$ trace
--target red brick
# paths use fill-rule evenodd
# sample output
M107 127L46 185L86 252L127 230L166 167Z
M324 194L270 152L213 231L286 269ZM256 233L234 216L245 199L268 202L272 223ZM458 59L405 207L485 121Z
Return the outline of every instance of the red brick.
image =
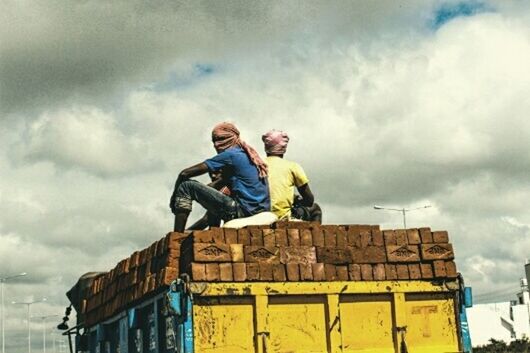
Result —
M361 279L366 281L370 281L373 280L373 272L372 265L368 264L362 264L361 266L360 264L361 270Z
M233 263L232 266L234 281L239 282L243 282L247 280L246 269L246 264L244 263Z
M161 239L157 242L156 256L162 256L165 252L167 248L167 241L165 237Z
M407 233L406 229L397 229L396 231L395 229L396 239L397 245L406 245L408 244Z
M241 228L243 229L238 229L238 243L245 245L250 245L250 234L248 229L246 228Z
M259 264L257 263L246 263L247 280L252 281L258 281L259 279Z
M161 286L170 285L173 281L177 279L178 275L178 271L176 269L172 268L164 268L157 277L158 285Z
M372 244L375 246L384 246L384 240L382 232L378 229L372 229L371 233L372 237Z
M270 229L264 229L262 230L263 236L263 242L264 246L275 246L276 244L274 230Z
M397 264L396 266L397 278L400 280L409 279L409 275L408 266L407 264Z
M357 263L381 263L386 262L386 254L384 246L368 246L363 248L357 248L353 247L349 248L351 255L352 262Z
M150 258L156 257L156 253L157 243L155 240L150 246L148 252Z
M329 264L325 263L327 264L324 264L324 269L325 277L327 281L336 281L337 279L336 269L335 265Z
M440 278L441 277L446 277L447 275L446 271L445 262L442 260L438 260L433 262L434 273L434 277Z
M356 225L350 225L349 227L348 225L347 236L347 241L349 245L356 247L361 247L361 243L360 228Z
M286 272L285 267L283 264L273 264L273 280L277 282L283 282L287 280L286 276Z
M214 239L213 238L213 232L209 230L195 230L197 231L193 231L193 236L195 244L196 243L213 243Z
M220 275L219 264L215 263L207 263L206 265L205 263L206 275L206 280L209 281L219 281L220 277Z
M324 245L324 236L323 231L321 227L314 227L312 230L312 242L315 247L323 247Z
M346 231L343 227L339 227L337 230L336 235L336 246L340 248L343 248L347 246L347 235Z
M429 263L421 263L420 266L420 268L423 280L424 279L432 279L434 275L433 274L433 269L431 264Z
M324 245L327 247L336 247L337 245L337 239L335 229L330 229L324 228Z
M249 227L250 237L250 243L251 245L262 246L264 245L263 240L263 238L262 229L258 228L259 227L251 226L253 227Z
M237 229L231 228L224 228L225 242L228 244L237 244L238 242L238 236Z
M340 266L336 266L336 271L337 279L340 281L348 281L348 266L342 265Z
M401 245L403 246L388 245L386 248L387 258L389 262L420 262L419 250L418 246L414 245Z
M300 233L298 229L289 229L287 230L288 242L289 246L300 246L301 241L300 240Z
M371 231L369 230L362 230L360 233L361 248L362 247L366 247L372 245L372 238Z
M360 281L361 279L361 268L359 264L350 264L349 266L348 264L349 279L353 281Z
M314 263L316 264L311 264L312 268L312 273L314 282L315 281L325 281L326 279L324 268L324 264L322 263Z
M278 247L253 246L244 246L244 257L246 262L259 262L276 263L280 263L280 252Z
M288 223L290 223L287 221L278 221L274 224L274 228L277 229L286 229L288 227Z
M280 262L284 264L290 263L307 264L312 263L316 263L316 252L315 247L309 246L291 246L287 247L280 247Z
M192 279L195 281L205 281L206 279L206 275L205 264L197 263L192 263L191 266L191 271Z
M384 264L378 263L380 264L377 264L373 265L373 276L374 280L385 280L386 278L385 268Z
M299 264L300 274L300 280L303 281L309 281L313 280L312 269L312 264L310 263L306 264Z
M421 279L422 277L422 276L419 263L416 263L412 264L408 264L409 276L409 278L414 280L417 279Z
M232 262L244 262L244 246L241 244L229 244L231 259Z
M288 246L288 242L287 231L286 229L275 229L274 231L275 237L275 241L277 246Z
M259 263L259 270L260 280L263 281L272 281L273 279L273 267L274 265L267 263Z
M318 262L330 264L347 264L352 262L352 257L350 249L344 249L332 247L321 247L317 249L317 258Z
M229 282L233 281L233 277L232 264L230 263L220 263L219 265L220 279L222 281L227 281Z
M312 234L310 229L302 229L300 235L300 242L301 246L312 246Z
M383 232L385 244L386 246L393 245L397 245L397 240L396 233L392 230L385 230Z
M423 243L432 243L433 241L432 233L430 228L425 227L423 228L419 228L419 230L422 244Z
M434 231L433 233L432 231L433 241L435 243L448 243L449 241L448 232L446 231Z
M392 264L385 264L385 275L387 280L396 280L397 278L397 272L396 265Z
M446 261L445 264L447 278L454 278L458 277L458 273L456 267L456 265L454 261Z
M188 239L191 236L187 233L171 232L166 235L167 248L172 249L176 249L176 248L180 249L180 246L184 240Z
M453 248L451 244L435 243L431 244L421 244L421 253L423 260L450 260L454 258Z
M418 229L407 229L407 234L408 244L413 245L417 245L421 243L421 240L420 235Z
M300 279L300 275L299 266L298 264L294 264L290 263L292 264L286 264L287 275L287 279L290 281L299 281Z
M224 229L222 228L217 227L213 227L209 229L212 233L212 237L214 242L217 243L226 243L224 233Z
M205 262L231 262L230 248L229 244L211 243L193 243L193 257L194 261Z

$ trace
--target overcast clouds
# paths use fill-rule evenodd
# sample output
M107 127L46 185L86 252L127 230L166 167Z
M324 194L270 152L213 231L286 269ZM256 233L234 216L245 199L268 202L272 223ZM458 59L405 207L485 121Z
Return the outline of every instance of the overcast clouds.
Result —
M173 222L167 204L174 178L180 169L213 155L209 134L214 123L228 119L238 124L245 139L261 150L259 135L270 128L284 129L292 135L287 157L303 163L328 223L371 223L394 229L401 225L400 215L373 211L373 204L404 206L431 204L433 208L409 214L408 225L447 229L456 248L458 268L478 294L507 289L497 300L514 296L530 247L530 153L530 69L530 7L526 1L478 2L432 1L266 2L228 1L158 2L122 1L44 2L3 0L0 22L0 276L25 271L31 275L7 287L6 302L47 296L50 303L34 309L37 314L61 313L67 303L64 293L84 271L106 270L123 257L165 235ZM23 309L9 306L7 332L9 353L24 352Z

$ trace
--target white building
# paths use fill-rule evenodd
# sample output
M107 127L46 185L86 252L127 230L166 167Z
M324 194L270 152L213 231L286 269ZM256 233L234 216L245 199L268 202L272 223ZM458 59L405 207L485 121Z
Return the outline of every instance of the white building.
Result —
M528 287L528 283L530 278L530 263L527 263L525 268L527 279L521 279L521 289L517 296L517 300L497 303L480 304L476 304L471 308L467 308L467 313L471 337L473 346L488 344L491 338L507 342L525 337L530 337L530 296Z

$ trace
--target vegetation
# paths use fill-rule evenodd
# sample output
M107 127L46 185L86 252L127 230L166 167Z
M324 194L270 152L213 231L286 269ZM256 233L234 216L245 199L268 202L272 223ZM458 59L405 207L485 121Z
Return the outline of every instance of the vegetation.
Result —
M481 346L476 347L473 349L473 353L530 353L530 340L525 337L525 338L513 341L508 344L502 341L491 339L489 344Z

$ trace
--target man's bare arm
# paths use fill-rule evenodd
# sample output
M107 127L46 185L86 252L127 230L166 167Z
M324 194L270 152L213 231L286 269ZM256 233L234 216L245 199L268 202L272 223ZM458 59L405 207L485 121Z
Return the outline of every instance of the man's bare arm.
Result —
M302 205L305 206L310 207L313 205L314 201L314 196L310 188L308 183L307 183L303 185L297 188L297 189L299 193L302 198Z
M206 164L206 163L203 162L187 168L181 171L179 174L175 184L175 190L177 189L180 184L181 183L186 180L190 179L190 178L202 175L208 172L208 168Z

